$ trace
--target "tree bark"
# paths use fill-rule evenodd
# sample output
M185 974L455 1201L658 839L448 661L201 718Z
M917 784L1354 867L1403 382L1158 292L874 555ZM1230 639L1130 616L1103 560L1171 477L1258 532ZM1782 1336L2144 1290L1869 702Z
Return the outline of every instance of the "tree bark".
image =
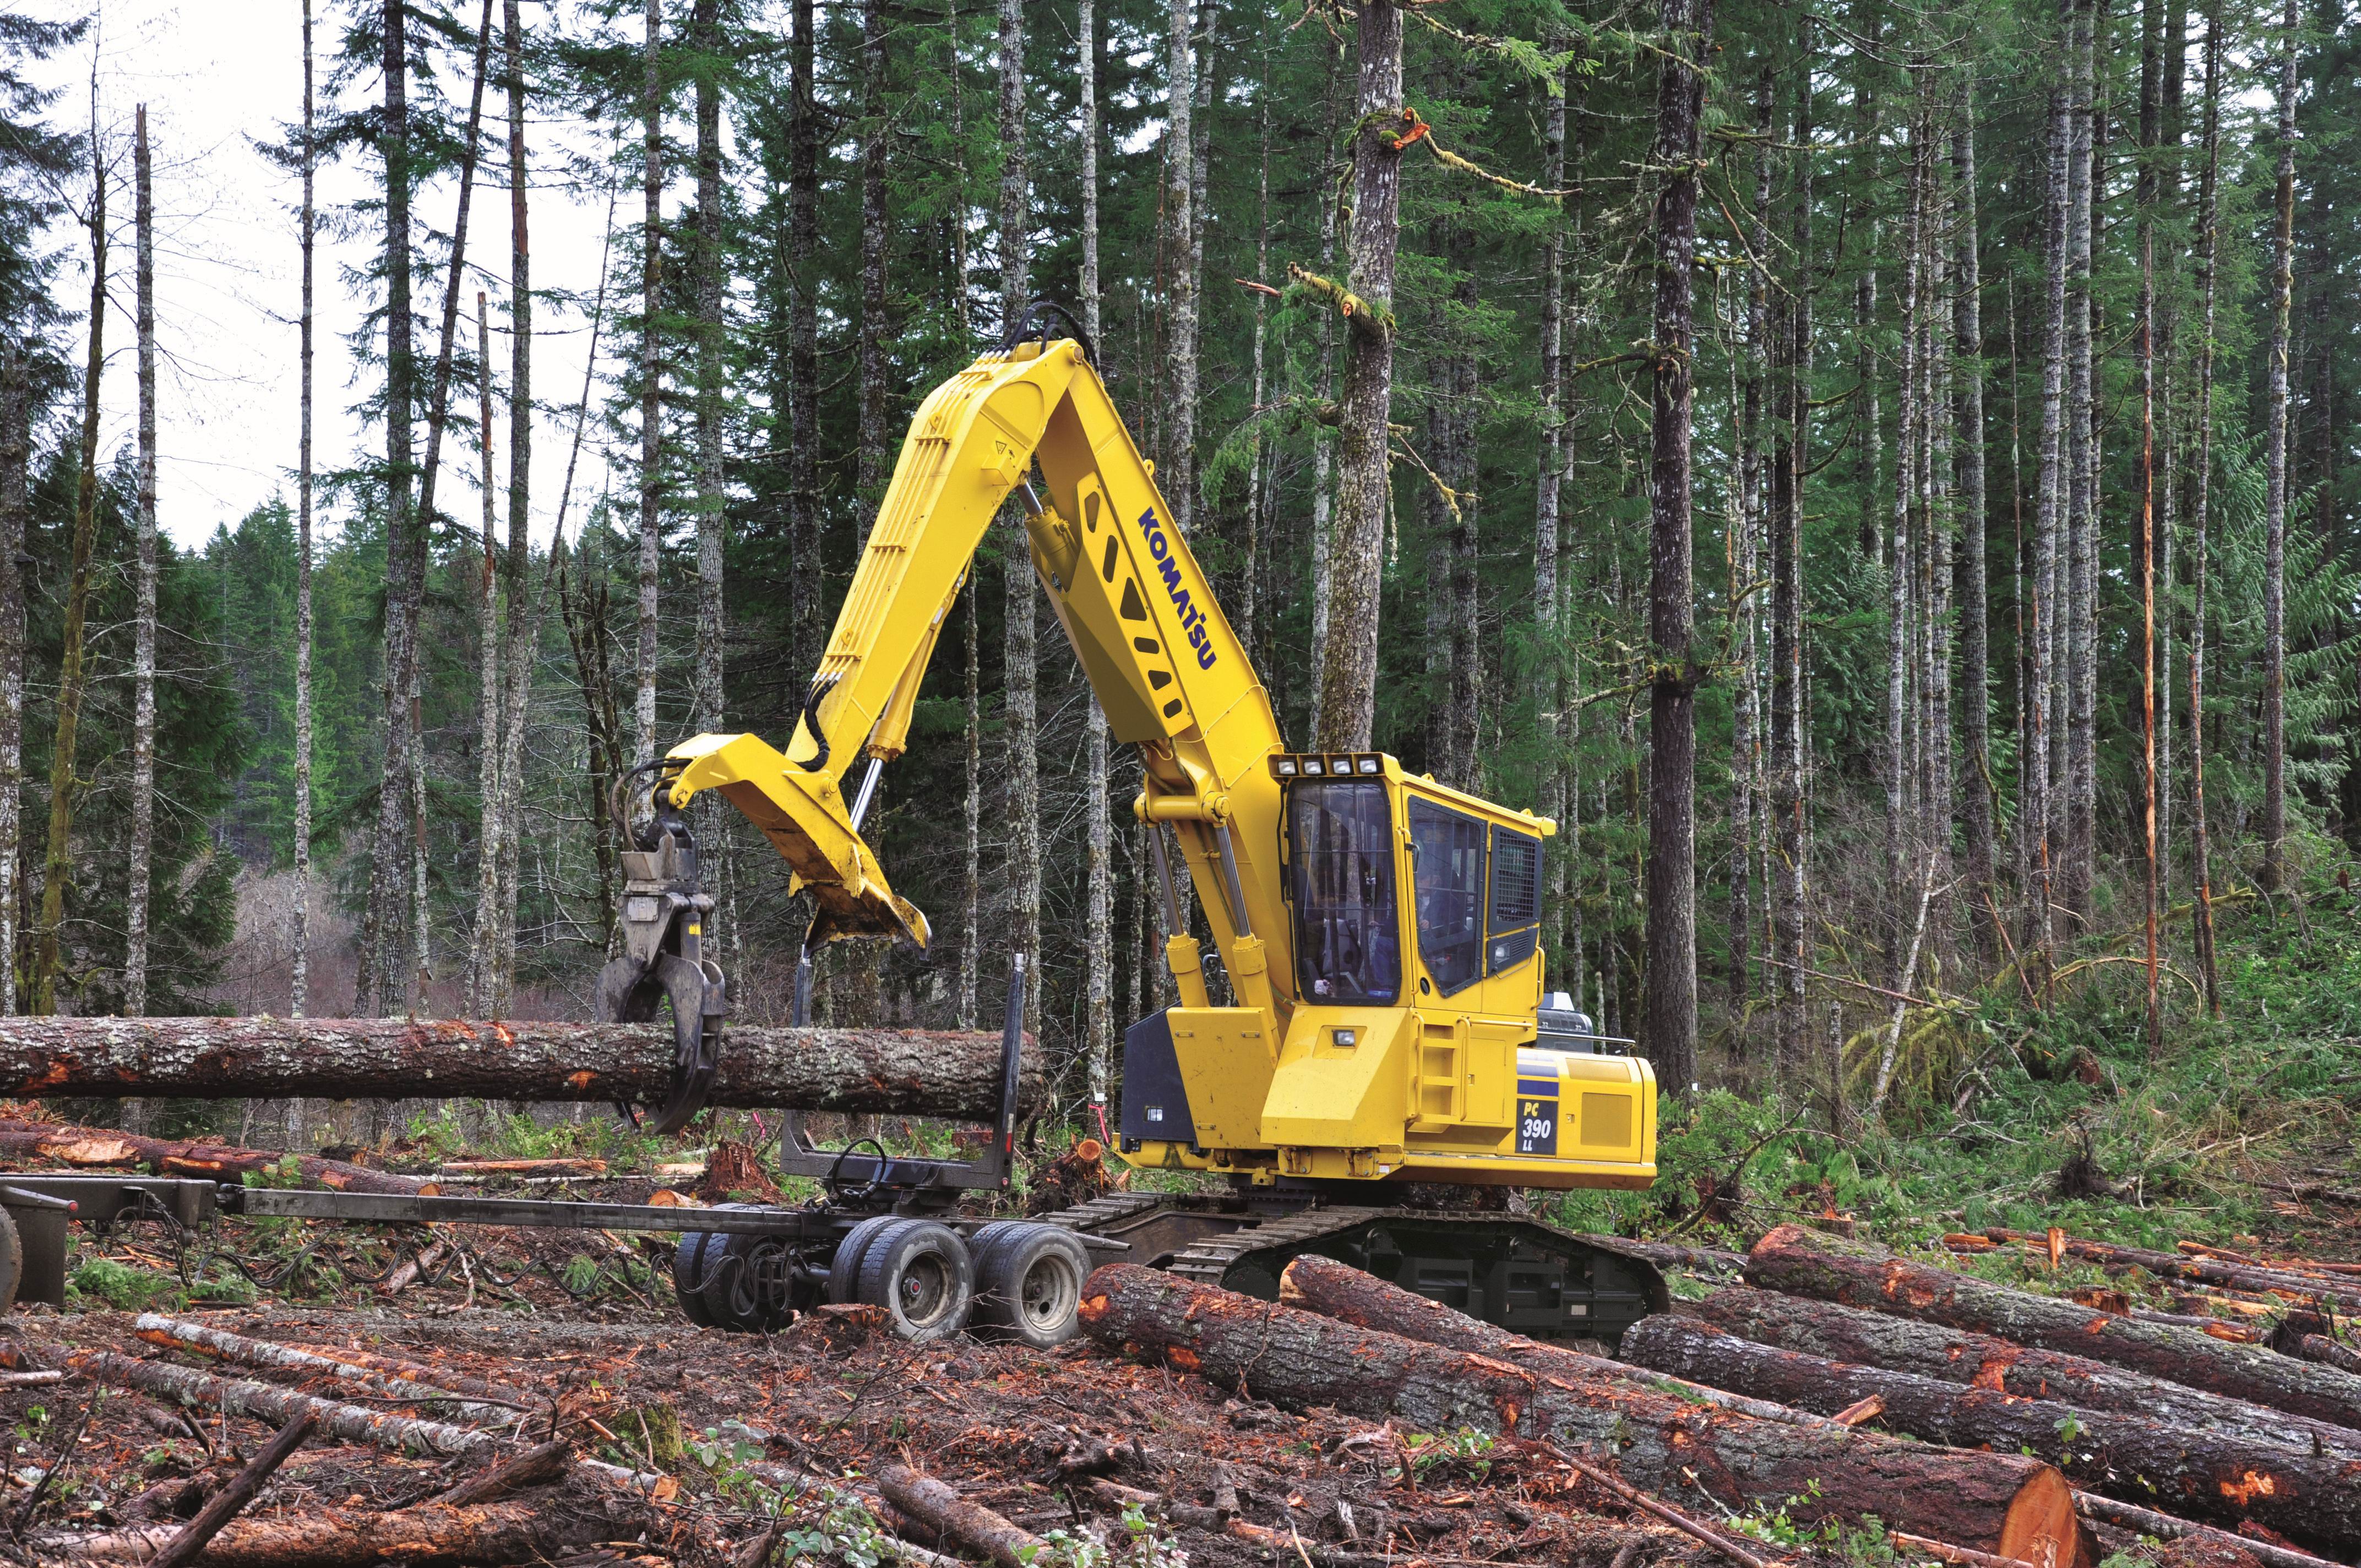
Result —
M477 298L478 341L478 426L481 557L477 605L479 656L478 902L470 966L469 1006L477 1014L489 1016L493 948L497 942L500 780L500 772L502 692L499 616L492 407L488 295L479 289Z
M818 462L819 457L818 328L818 148L826 139L817 100L816 6L813 0L793 0L791 49L794 82L789 163L789 265L794 282L788 334L790 448L787 455L791 549L789 679L808 681L815 673L824 646L819 597L824 582Z
M1808 848L1804 698L1805 614L1802 517L1809 454L1812 269L1811 153L1798 154L1789 230L1795 262L1773 326L1771 381L1775 420L1768 519L1773 573L1770 808L1773 819L1770 893L1777 1057L1783 1069L1801 1073L1806 1064L1805 972L1810 953L1805 920ZM1812 141L1811 19L1800 19L1794 144L1808 148ZM1840 1102L1832 1096L1831 1119L1840 1120Z
M2261 825L2264 856L2260 883L2265 892L2279 892L2286 877L2285 587L2286 530L2290 496L2289 369L2290 335L2299 9L2295 0L2287 0L2282 17L2282 52L2279 65L2275 227L2271 280L2271 323L2266 365L2267 428L2264 693L2263 696L2264 784Z
M1676 1095L1686 1093L1696 1077L1695 693L1701 675L1693 660L1691 455L1694 334L1692 293L1705 61L1711 49L1712 0L1664 0L1665 50L1659 71L1655 159L1661 182L1656 199L1651 506L1650 638L1652 642L1649 819L1644 1006L1649 1053L1664 1083Z
M1744 1275L1750 1284L2011 1339L2028 1347L2082 1355L2208 1391L2345 1426L2361 1426L2361 1377L2277 1354L2257 1344L2227 1343L2193 1329L2137 1320L1993 1285L1954 1271L1910 1262L1874 1247L1784 1224L1765 1235L1753 1248Z
M313 0L303 0L302 32L304 93L301 152L302 188L300 230L302 258L299 362L300 376L293 834L294 916L291 966L291 1014L300 1019L309 1009L309 975L313 735L313 563L315 209L316 164ZM290 1142L299 1141L304 1133L302 1106L290 1103ZM0 776L0 787L13 803L15 790ZM8 889L0 886L0 909L9 904ZM14 543L0 538L0 549L13 553Z
M1961 90L1960 118L1952 137L1956 277L1952 328L1956 369L1957 472L1960 524L1958 618L1960 652L1960 688L1958 707L1961 749L1961 807L1971 922L1980 949L1990 959L2002 946L1993 920L2001 903L1996 873L1995 808L1990 740L1989 581L1987 561L1987 492L1981 258L1976 155L1975 84L1971 77Z
M1199 1285L1134 1265L1101 1267L1085 1284L1080 1314L1090 1337L1294 1409L1326 1407L1369 1419L1399 1418L1422 1431L1473 1431L1586 1445L1612 1461L1624 1481L1668 1498L1784 1502L1800 1521L1874 1512L1890 1525L2033 1562L2081 1563L2086 1553L2064 1478L2049 1465L2015 1455L1966 1453L1861 1432L1760 1421L1634 1385L1548 1378L1482 1355L1445 1349Z
M2072 95L2063 74L2050 85L2046 181L2042 361L2032 576L2024 610L2025 676L2028 690L2026 742L2020 763L2020 836L2025 866L2026 907L2020 942L2027 966L2044 970L2053 937L2057 836L2050 789L2059 671L2053 654L2059 568L2059 536L2065 493L2063 428L2067 278L2068 173L2071 143ZM2065 51L2072 53L2075 0L2059 0Z
M533 404L531 374L533 333L529 233L529 172L526 162L523 33L519 0L502 0L508 102L508 158L511 227L511 330L507 538L504 571L507 610L504 671L508 685L500 744L499 817L501 825L489 1017L505 1018L513 1002L520 890L524 748L542 614L547 601L547 582L537 596L529 586ZM604 315L605 247L602 244L601 274L586 369L594 365ZM560 552L566 496L562 493L548 565L553 573Z
M2063 631L2066 718L2064 735L2065 851L2059 901L2080 933L2091 921L2095 855L2097 431L2094 261L2099 175L2096 149L2099 127L2095 60L2101 16L2098 0L2081 0L2071 53L2074 97L2068 175L2066 485Z
M697 58L695 98L697 207L695 303L697 326L696 409L697 452L697 609L694 722L703 732L723 731L725 645L723 411L725 329L723 302L727 259L724 254L720 72L726 64L719 24L719 0L697 0L690 16L690 46ZM707 853L718 860L726 850L718 835Z
M339 1190L397 1195L417 1193L423 1180L313 1156L242 1147L215 1142L162 1139L117 1130L17 1120L0 1120L0 1156L13 1160L82 1168L143 1168L158 1176L181 1176L235 1180L246 1174L278 1170L292 1157L301 1179Z
M2209 1438L2361 1460L2361 1432L2245 1400L2226 1398L2081 1355L2026 1347L2008 1340L1770 1290L1730 1288L1681 1308L1707 1323L1745 1339L1813 1355L1979 1387L2026 1399L2059 1399L2076 1406L2146 1416Z
M1042 889L1038 713L1037 581L1021 521L1012 509L1013 545L1004 562L1005 623L1004 661L1007 830L1005 895L1009 948L1039 962ZM1029 250L1030 192L1024 125L1024 18L1022 0L1000 0L998 126L1003 152L999 211L1004 328L1014 324L1029 303ZM1027 988L1027 1026L1035 1026L1039 1014L1040 987Z
M96 520L98 444L108 241L105 213L106 174L93 126L92 148L93 198L89 218L92 278L88 309L89 342L84 373L78 477L58 697L51 748L50 795L31 1012L46 1015L57 1012L58 981L64 963L62 935L66 888L71 867L71 846L79 723L86 683L84 634Z
M553 1561L614 1533L618 1522L593 1511L553 1508L544 1499L460 1507L430 1502L398 1509L324 1508L264 1519L235 1519L208 1544L201 1560L206 1568L369 1568L391 1561L428 1563L519 1564ZM134 1527L104 1534L37 1538L29 1543L46 1563L146 1564L181 1526Z
M1115 1016L1113 1007L1113 828L1108 727L1095 695L1089 700L1083 788L1085 798L1085 915L1084 1040L1087 1091L1103 1135L1111 1086ZM1100 343L1100 292L1097 60L1094 0L1079 0L1077 49L1082 216L1081 302L1084 331L1094 345ZM1262 347L1258 315L1257 352Z
M2063 1241L2064 1255L2091 1261L2114 1273L2139 1271L2160 1279L2176 1279L2277 1296L2294 1304L2325 1299L2345 1310L2361 1313L2361 1279L2342 1289L2322 1278L2299 1272L2228 1262L2219 1259L2070 1238ZM1983 1234L1994 1243L2046 1243L2048 1237L1995 1228Z
M1167 22L1167 129L1163 160L1164 204L1170 227L1172 260L1167 283L1163 322L1167 335L1168 357L1161 398L1164 436L1158 488L1177 528L1185 534L1191 531L1195 495L1194 450L1198 377L1198 273L1191 259L1196 227L1192 203L1195 161L1193 126L1196 69L1192 49L1195 0L1169 0Z
M139 1092L179 1098L406 1098L422 1093L553 1102L632 1100L661 1096L670 1086L675 1047L669 1025L590 1025L571 1023L237 1018L59 1018L0 1023L0 1085L17 1097ZM710 1100L712 1104L990 1119L1000 1097L999 1034L732 1026L725 1036ZM1029 1049L1019 1100L1028 1108L1039 1100L1038 1065Z
M380 690L384 734L368 897L361 941L358 1010L381 1013L401 1003L387 981L399 966L390 956L399 950L401 852L412 717L408 697L415 617L413 532L415 375L410 235L411 186L405 5L401 0L386 0L379 11L384 92L379 140L385 183L384 264L387 280L386 343L386 584Z
M2320 1548L2336 1550L2361 1540L2361 1458L2319 1455L2204 1433L2144 1416L2089 1408L1828 1359L1750 1342L1712 1326L1661 1314L1639 1323L1623 1337L1622 1354L1638 1365L1832 1416L1862 1398L1883 1399L1882 1423L1897 1431L1934 1442L2037 1454L2103 1491L2125 1493L2142 1503L2163 1497L2166 1507L2236 1525L2250 1519Z
M2208 630L2206 618L2213 441L2221 132L2221 27L2218 0L2209 0L2203 50L2204 95L2196 263L2201 306L2197 391L2199 439L2192 523L2191 564L2192 597L2189 661L2190 811L2194 945L2207 1011L2217 1018L2221 1013L2210 878L2210 834L2204 792L2204 666Z
M530 1412L514 1405L513 1391L484 1390L492 1402L468 1398L456 1390L397 1372L386 1371L302 1349L153 1312L143 1312L134 1321L134 1332L139 1339L170 1351L211 1357L229 1363L346 1385L389 1401L436 1406L446 1418L483 1426L521 1426L530 1420ZM433 1368L418 1367L414 1371L445 1376Z
M1395 0L1367 0L1357 16L1358 82L1347 287L1360 303L1348 319L1344 381L1338 409L1339 488L1331 543L1327 638L1321 673L1320 722L1312 743L1323 751L1361 751L1371 744L1389 497L1389 413L1394 349L1393 297L1400 220L1401 137L1407 127L1402 84L1402 14Z
M639 528L634 716L634 761L644 763L655 757L659 589L662 536L662 373L663 121L664 100L661 53L662 0L645 0L642 112L643 142L640 385Z
M151 181L152 159L145 104L138 105L135 135L138 455L130 843L126 896L123 1012L135 1017L146 1013L148 991L149 885L154 843L156 708L157 522L156 329L154 302L154 215Z
M22 817L24 685L27 582L17 557L23 553L29 507L30 429L35 394L27 352L22 342L12 340L0 347L0 1016L15 1016L20 1008L20 910L25 900Z
M1044 1544L1040 1540L990 1508L965 1498L951 1486L897 1463L881 1465L876 1473L879 1491L887 1501L944 1539L988 1558L1000 1568L1026 1568Z

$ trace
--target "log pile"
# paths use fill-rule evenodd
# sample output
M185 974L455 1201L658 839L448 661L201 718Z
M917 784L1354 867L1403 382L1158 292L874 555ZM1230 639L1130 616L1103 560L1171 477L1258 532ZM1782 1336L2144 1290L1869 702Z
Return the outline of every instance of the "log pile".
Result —
M0 1020L0 1093L22 1097L126 1094L202 1099L476 1097L539 1102L645 1102L662 1099L670 1089L675 1047L668 1025L393 1019L14 1017ZM1002 1038L997 1033L728 1026L709 1104L989 1120L1000 1094ZM1042 1082L1038 1052L1028 1048L1019 1090L1023 1109L1038 1102Z

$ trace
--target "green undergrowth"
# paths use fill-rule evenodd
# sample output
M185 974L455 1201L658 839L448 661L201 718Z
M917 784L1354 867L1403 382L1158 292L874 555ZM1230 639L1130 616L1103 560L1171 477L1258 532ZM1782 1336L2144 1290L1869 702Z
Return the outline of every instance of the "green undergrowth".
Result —
M1644 1193L1570 1193L1543 1205L1549 1217L1574 1227L1738 1247L1781 1221L1833 1212L1889 1245L1926 1247L1946 1232L2048 1228L2167 1250L2182 1238L2224 1243L2267 1234L2279 1245L2327 1240L2345 1210L2279 1212L2290 1195L2265 1183L2361 1184L2352 1126L2361 1109L2361 900L2331 883L2304 902L2244 903L2224 911L2219 927L2223 1016L2209 1019L2186 976L2170 969L2164 1049L2152 1061L2145 1040L2144 970L2134 962L2084 963L2057 987L2046 1013L1995 985L1955 1027L1954 1049L1875 1118L1859 1118L1839 1137L1828 1129L1823 1084L1810 1098L1712 1091L1690 1104L1664 1101L1657 1182ZM2004 1274L2021 1266L2004 1257L1978 1265Z

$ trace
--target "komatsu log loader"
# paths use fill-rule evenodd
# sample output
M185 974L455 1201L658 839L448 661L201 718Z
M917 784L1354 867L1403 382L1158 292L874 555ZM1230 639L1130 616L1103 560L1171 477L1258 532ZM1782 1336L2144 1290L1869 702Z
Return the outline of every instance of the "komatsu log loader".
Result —
M925 668L990 525L1011 504L1020 510L1032 565L1117 740L1138 748L1145 784L1131 808L1149 830L1175 1004L1129 1026L1125 1042L1117 1142L1123 1158L1146 1170L1204 1173L1198 1194L1120 1192L1044 1220L962 1234L946 1223L945 1181L870 1146L828 1154L794 1131L781 1162L868 1199L880 1212L785 1273L763 1316L828 1296L889 1306L906 1333L949 1332L981 1296L980 1318L1041 1343L1066 1335L1088 1262L1121 1256L1271 1299L1287 1261L1302 1251L1333 1255L1515 1331L1606 1340L1665 1301L1664 1283L1645 1259L1502 1211L1500 1189L1646 1188L1655 1174L1656 1093L1650 1065L1598 1036L1562 996L1545 1007L1541 926L1545 818L1447 787L1378 751L1290 749L1267 694L1096 371L1083 334L1052 336L1056 306L1035 306L1005 343L933 390L917 411L794 733L782 751L754 734L697 735L649 767L649 814L623 903L627 949L601 981L607 1015L646 1018L669 1006L682 1029L685 1085L708 1063L722 1006L719 972L697 952L698 909L685 808L716 790L767 836L816 909L806 953L842 937L929 940L925 915L895 892L860 828L879 769L904 751ZM675 1277L692 1316L742 1328L698 1275L725 1255L692 1236ZM1193 889L1226 982L1216 992L1184 917L1168 835Z

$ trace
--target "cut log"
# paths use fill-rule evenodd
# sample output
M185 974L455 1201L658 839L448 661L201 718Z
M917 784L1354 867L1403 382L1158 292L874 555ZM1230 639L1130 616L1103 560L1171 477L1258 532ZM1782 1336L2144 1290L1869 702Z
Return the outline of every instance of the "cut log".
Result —
M158 1176L188 1176L234 1180L247 1173L280 1169L291 1157L304 1182L356 1192L408 1194L419 1191L421 1180L313 1156L241 1147L219 1143L153 1138L117 1131L52 1123L0 1119L0 1159L78 1168L142 1168Z
M2090 1541L2072 1515L2070 1488L2054 1466L2015 1454L1959 1453L1856 1431L1763 1421L1621 1380L1551 1378L1488 1356L1436 1346L1221 1290L1134 1265L1101 1266L1085 1284L1080 1311L1084 1331L1095 1339L1299 1409L1324 1406L1372 1419L1397 1417L1427 1432L1466 1429L1587 1448L1632 1485L1666 1498L1692 1499L1717 1513L1737 1502L1784 1504L1804 1520L1874 1514L1895 1527L2059 1568L2089 1560Z
M2361 1376L2277 1354L2258 1344L2230 1343L2198 1330L2145 1321L1992 1284L1953 1270L1916 1263L1868 1244L1842 1240L1790 1224L1770 1231L1752 1249L1744 1277L1754 1285L2006 1338L2026 1346L2083 1355L2200 1389L2267 1405L2334 1424L2361 1429Z
M1732 1251L1590 1234L1576 1234L1576 1239L1598 1244L1606 1249L1645 1259L1662 1268L1674 1268L1728 1275L1741 1271L1745 1261L1745 1254Z
M2342 1568L2332 1560L2244 1534L2238 1534L2084 1491L2074 1493L2076 1508L2085 1519L2166 1541L2185 1540L2248 1553L2272 1568Z
M235 1519L210 1543L202 1560L203 1568L366 1568L387 1562L506 1564L539 1562L615 1533L601 1516L560 1512L536 1501L456 1508L431 1503L406 1509L332 1508L272 1519ZM36 1540L32 1547L43 1563L145 1564L180 1528L170 1526Z
M1314 1255L1302 1255L1290 1263L1280 1277L1279 1299L1283 1303L1356 1325L1509 1362L1538 1375L1578 1381L1600 1377L1633 1381L1636 1370L1628 1364L1531 1340L1387 1282L1341 1262ZM1824 1424L1824 1418L1788 1407L1668 1376L1638 1375L1640 1382L1763 1419L1797 1424Z
M489 1425L512 1425L523 1419L524 1408L511 1401L487 1404L412 1377L372 1370L324 1355L153 1313L142 1313L135 1321L134 1330L138 1338L171 1350L192 1352L246 1365L325 1377L382 1396L443 1407L445 1413L465 1420Z
M2143 1271L2160 1279L2179 1279L2294 1299L2325 1299L2361 1310L2361 1290L2350 1280L2342 1281L2207 1256L2193 1256L2074 1238L2064 1239L2064 1255L2097 1264L2111 1272ZM1986 1233L1994 1242L2033 1243L2037 1239L2030 1234L1996 1229Z
M1659 1313L1627 1331L1620 1346L1623 1355L1642 1365L1828 1414L1870 1398L1883 1400L1883 1422L1892 1430L1932 1442L2031 1453L2049 1460L2095 1491L2161 1502L2176 1511L2235 1525L2253 1519L2311 1546L2334 1550L2361 1545L2361 1457L2316 1454L2227 1439L2123 1411L2101 1410L1828 1359L1752 1342L1697 1320Z
M651 1102L669 1093L675 1048L669 1029L659 1025L363 1019L21 1017L0 1019L0 1094L26 1097L132 1094L182 1098L410 1098L423 1094L549 1102ZM732 1026L725 1031L709 1104L988 1120L996 1109L1001 1081L1001 1035L895 1029ZM1038 1102L1041 1081L1038 1050L1028 1048L1020 1085L1020 1111Z
M2302 1358L2361 1376L2361 1353L2323 1334L2307 1333L2301 1337L2298 1347Z
M1682 1311L1747 1340L1839 1362L1869 1365L2033 1399L2054 1399L2086 1408L2141 1415L2213 1438L2361 1460L2361 1431L2158 1378L2085 1356L2030 1348L1999 1338L1796 1296L1738 1287L1680 1306Z
M1001 1568L1025 1568L1045 1543L1038 1538L989 1508L967 1499L947 1483L891 1462L879 1467L875 1473L880 1493L896 1508L943 1538L987 1556Z
M574 1458L569 1444L563 1439L553 1439L478 1472L431 1500L447 1507L489 1504L522 1491L561 1481L573 1467Z

